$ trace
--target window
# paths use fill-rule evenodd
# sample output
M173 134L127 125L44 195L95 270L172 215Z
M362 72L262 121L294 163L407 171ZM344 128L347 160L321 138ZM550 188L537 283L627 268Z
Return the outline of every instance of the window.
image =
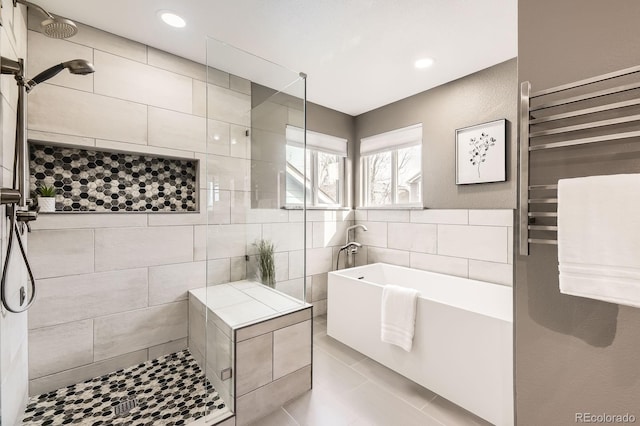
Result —
M286 177L285 206L299 206L303 204L304 190L306 185L308 206L323 207L342 207L344 203L345 181L344 177L345 163L347 152L347 140L315 132L307 131L307 150L304 149L304 131L298 127L287 126L286 167Z
M362 167L362 194L363 206L368 207L402 205L421 205L422 187L421 147L422 141L422 125L420 124L365 138L361 140L360 151Z

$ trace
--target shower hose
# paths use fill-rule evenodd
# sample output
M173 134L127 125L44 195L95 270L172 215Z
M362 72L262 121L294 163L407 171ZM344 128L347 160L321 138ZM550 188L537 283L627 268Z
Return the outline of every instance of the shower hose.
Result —
M22 313L29 309L35 300L36 292L36 287L34 278L21 237L19 227L17 221L17 206L6 207L11 209L10 220L9 238L7 245L7 252L5 258L0 285L0 299L3 306L7 311L14 313ZM17 239L18 244L28 275L31 287L31 292L28 303L23 307L16 309L10 306L7 300L7 285L8 273L13 245L14 237ZM17 188L17 168L18 154L17 147L14 151L13 176L13 188ZM21 105L18 105L18 111L22 111ZM16 129L16 140L18 136L18 129Z
M35 300L36 290L35 282L32 271L29 264L22 240L19 235L19 228L16 222L16 208L13 206L10 221L10 233L7 246L7 253L5 259L0 286L0 296L2 304L7 311L14 313L19 313L24 312L29 309ZM7 300L7 272L9 267L13 245L14 235L17 239L18 245L25 264L31 286L31 292L29 300L26 306L16 309L10 306Z

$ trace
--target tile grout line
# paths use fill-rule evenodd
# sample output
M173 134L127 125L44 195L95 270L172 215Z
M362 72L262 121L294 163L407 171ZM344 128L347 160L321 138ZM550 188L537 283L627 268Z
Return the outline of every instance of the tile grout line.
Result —
M442 423L437 419L427 413L424 412L420 409L409 403L403 399L397 396L392 392L386 390L383 386L372 381L367 378L367 380L359 385L350 390L345 392L345 396L354 392L358 389L369 383L378 388L384 394L385 392L389 396L398 400L407 405L416 411L419 415L427 417L430 419L443 426L447 426ZM430 402L436 399L438 396L437 394Z
M284 406L281 406L282 411L294 422L296 426L300 426L300 424L291 413L288 412Z
M396 395L392 393L395 397L413 407L421 411L425 407L431 402L435 400L439 396L435 392L431 391L434 395L430 398L423 405L419 407L415 405L406 399L401 396ZM366 378L367 380L376 385L382 387L385 385L384 381L378 382L372 379L370 379L364 374L359 371L352 366L353 371ZM402 375L381 364L380 365L384 368L392 372L400 375L404 379L413 383L416 383ZM362 365L363 361L372 361L377 363L378 362L370 358L366 357L366 358L355 363L354 366L358 364ZM418 384L418 386L428 390L428 389Z

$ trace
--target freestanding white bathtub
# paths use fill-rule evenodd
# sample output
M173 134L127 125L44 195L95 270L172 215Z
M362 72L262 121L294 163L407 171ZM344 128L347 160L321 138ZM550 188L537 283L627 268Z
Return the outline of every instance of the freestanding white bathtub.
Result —
M497 426L513 425L512 296L512 288L501 285L385 264L379 263L329 273L327 334ZM390 284L417 289L421 293L418 300L415 333L411 353L396 346L381 342L380 335L382 287Z

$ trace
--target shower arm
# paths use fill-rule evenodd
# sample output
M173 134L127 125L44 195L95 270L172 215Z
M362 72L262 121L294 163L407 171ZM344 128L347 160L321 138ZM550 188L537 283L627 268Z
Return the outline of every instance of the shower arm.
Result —
M22 4L28 7L34 8L44 15L48 17L50 19L55 19L54 16L41 7L35 4L25 0L13 0L13 5L15 8L18 4Z

